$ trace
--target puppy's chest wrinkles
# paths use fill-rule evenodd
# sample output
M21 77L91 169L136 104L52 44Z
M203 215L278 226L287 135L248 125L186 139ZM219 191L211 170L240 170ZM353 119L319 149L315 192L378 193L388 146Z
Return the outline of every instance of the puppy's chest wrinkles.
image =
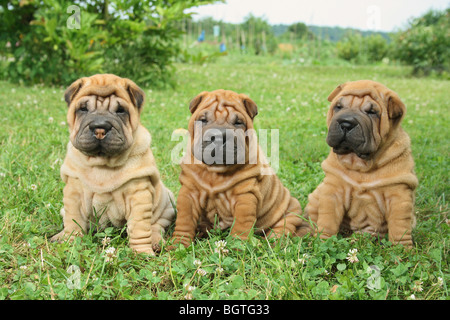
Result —
M202 177L197 181L202 185L199 189L199 204L203 214L211 223L214 223L218 217L220 228L228 228L233 222L233 213L235 202L234 189L236 186L232 179L225 179L219 175L213 174L207 177Z
M386 202L383 194L376 181L372 181L371 183L356 181L345 175L341 175L341 179L345 181L343 191L344 195L343 202L345 212L342 224L343 229L357 230L372 233L382 233L386 231L386 225L385 221L386 213Z
M214 222L217 215L220 219L220 226L224 228L232 224L233 218L234 202L234 197L232 196L230 191L226 192L221 192L208 195L203 206L205 215L210 222Z
M245 193L253 192L252 184L256 183L257 177L256 173L251 170L244 172L240 172L232 174L227 174L212 172L205 170L198 171L194 170L190 170L186 172L190 177L190 179L194 184L197 195L194 199L198 199L198 205L202 216L211 223L218 222L220 228L224 229L233 226L235 212L235 206L238 199L238 195Z
M110 222L117 227L123 226L126 220L125 207L125 200L123 196L117 194L112 192L101 193L89 192L90 191L84 193L84 206L86 210L90 210L92 219L103 227Z

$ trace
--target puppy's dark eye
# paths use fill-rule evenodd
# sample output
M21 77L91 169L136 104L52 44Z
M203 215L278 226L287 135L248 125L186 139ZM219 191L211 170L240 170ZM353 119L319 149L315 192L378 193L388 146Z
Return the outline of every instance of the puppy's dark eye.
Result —
M197 120L198 121L202 122L202 124L206 124L208 121L206 117L203 117Z
M126 110L120 105L119 105L117 110L116 111L117 114L122 114L126 113Z
M236 126L241 125L245 125L245 123L240 119L236 119L235 123L233 124Z
M84 103L80 106L79 111L84 112L88 112L87 103Z
M341 104L338 104L334 106L334 109L337 111L341 110L343 107Z
M369 109L365 111L367 113L365 114L372 115L377 115L378 113L378 111L372 106L371 105L370 109Z

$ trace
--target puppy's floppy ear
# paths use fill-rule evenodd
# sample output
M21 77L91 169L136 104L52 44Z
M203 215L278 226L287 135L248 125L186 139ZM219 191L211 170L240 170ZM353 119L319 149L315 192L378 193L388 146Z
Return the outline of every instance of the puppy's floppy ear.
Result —
M405 114L406 112L406 108L405 104L401 101L398 95L393 91L389 90L387 94L387 108L389 119L393 120L395 123L399 123Z
M341 84L334 89L328 97L328 101L331 102L339 93L340 92L341 92L346 84L347 83L342 83L344 84Z
M189 108L192 115L196 110L199 105L204 97L206 91L199 93L195 98L194 98L190 101Z
M251 99L247 97L246 97L244 98L243 99L243 103L245 107L248 114L250 115L251 119L253 119L258 113L257 106L255 102Z
M83 85L84 81L83 82L83 78L82 78L73 82L66 90L64 96L64 98L68 106L69 106Z
M129 95L132 102L137 108L139 110L140 110L144 102L145 94L143 90L132 81L128 79L126 81L126 89Z

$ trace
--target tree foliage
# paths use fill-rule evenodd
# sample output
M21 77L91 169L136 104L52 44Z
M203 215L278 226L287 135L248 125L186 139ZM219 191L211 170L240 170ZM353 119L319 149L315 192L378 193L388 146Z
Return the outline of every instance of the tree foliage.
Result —
M167 0L111 0L107 1L95 0L86 1L70 0L1 0L0 5L0 49L2 77L13 81L27 83L38 83L67 84L79 77L101 72L108 72L131 78L138 82L148 84L161 84L170 80L170 68L172 59L179 51L177 40L182 31L174 23L189 15L183 12L189 8L203 4L214 2L214 0L189 0L185 1Z
M450 7L444 11L430 11L421 17L413 19L410 23L408 29L398 33L394 39L396 49L394 53L395 57L401 61L414 67L414 73L422 72L427 73L433 70L440 72L448 71L450 66Z
M385 38L378 34L374 34L364 37L359 33L352 32L347 34L344 38L337 43L336 48L338 57L350 61L360 63L370 63L379 62L388 55L388 44Z
M314 35L308 28L305 24L301 22L297 22L297 23L292 24L288 27L287 31L292 34L295 39L300 39L305 40L314 38Z

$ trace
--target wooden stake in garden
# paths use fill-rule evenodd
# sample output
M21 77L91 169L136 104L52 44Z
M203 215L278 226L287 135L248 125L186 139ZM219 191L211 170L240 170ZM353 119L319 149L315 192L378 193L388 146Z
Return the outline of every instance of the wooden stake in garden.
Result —
M242 29L241 34L241 46L243 46L243 48L246 48L246 42L245 33Z
M266 42L266 35L264 30L263 30L261 35L262 39L262 48L264 53L268 52L267 51Z

